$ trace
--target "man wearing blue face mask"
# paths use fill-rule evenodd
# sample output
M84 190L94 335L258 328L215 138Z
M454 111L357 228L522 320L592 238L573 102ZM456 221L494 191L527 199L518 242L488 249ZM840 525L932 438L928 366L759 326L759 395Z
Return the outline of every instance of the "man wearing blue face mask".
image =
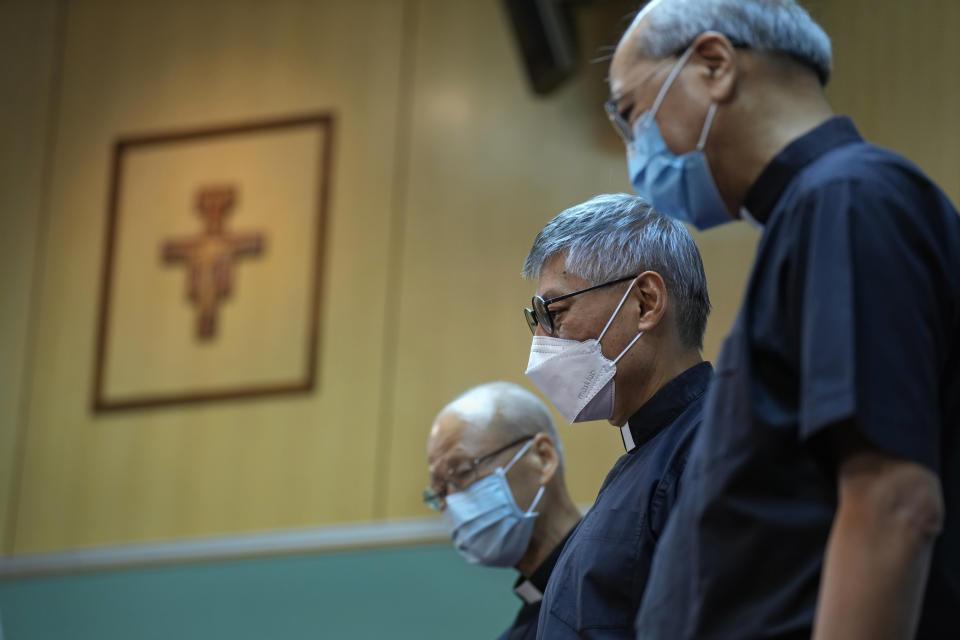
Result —
M558 214L537 236L524 264L523 277L537 280L537 293L525 315L533 335L527 375L569 422L604 420L617 427L626 452L608 474L592 506L563 549L546 590L540 613L538 638L549 640L572 638L632 638L634 618L643 594L653 552L680 489L688 451L700 421L703 399L713 370L699 355L710 306L700 252L683 225L657 213L641 198L620 194L600 196Z
M456 549L472 564L500 567L515 567L520 574L513 589L523 604L510 628L501 635L501 640L534 640L542 596L564 543L581 517L565 487L562 449L549 411L535 395L512 383L496 382L473 387L446 406L433 422L427 448L431 485L423 496L430 507L442 511Z
M741 312L721 352L701 431L690 455L685 488L660 543L637 624L637 637L645 640L726 639L927 639L960 637L960 477L960 218L943 193L908 160L864 142L849 119L835 117L822 92L831 72L830 42L825 33L794 0L654 0L641 11L619 44L610 68L611 100L606 110L627 144L629 174L636 190L667 214L705 229L740 217L763 231Z

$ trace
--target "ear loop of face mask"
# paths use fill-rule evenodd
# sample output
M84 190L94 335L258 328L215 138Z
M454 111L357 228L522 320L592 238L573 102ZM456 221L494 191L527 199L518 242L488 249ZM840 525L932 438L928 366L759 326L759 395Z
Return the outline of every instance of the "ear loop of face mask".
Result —
M644 126L653 126L655 117L669 89L682 69L693 53L693 46L691 45L681 56L667 77L651 108L646 114L641 116L641 120L646 119ZM713 102L709 109L696 146L696 151L702 151L704 147L717 110L717 103Z
M505 467L503 467L504 480L506 480L505 475L514 464L533 444L533 438L524 446L517 453ZM542 496L545 490L545 486L541 485L529 508L526 510L525 515L531 515ZM517 505L518 511L519 509L519 505Z
M628 297L630 292L637 281L639 277L632 279L625 293L621 299L601 333L597 339L597 343L599 344L611 324L616 317ZM644 333L641 330L634 338L620 353L613 361L613 364L616 364Z

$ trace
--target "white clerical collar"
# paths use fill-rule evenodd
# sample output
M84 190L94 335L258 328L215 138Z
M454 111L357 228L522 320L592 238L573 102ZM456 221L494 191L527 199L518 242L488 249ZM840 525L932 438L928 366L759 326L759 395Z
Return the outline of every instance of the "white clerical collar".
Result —
M742 206L740 209L741 218L745 221L754 229L760 232L763 232L764 228L763 224L753 216L747 208Z
M620 429L624 447L627 454L637 447L636 446L629 423L629 421L620 428Z
M514 591L518 597L528 604L535 604L541 601L543 597L542 593L529 579L525 579L519 584L514 587Z

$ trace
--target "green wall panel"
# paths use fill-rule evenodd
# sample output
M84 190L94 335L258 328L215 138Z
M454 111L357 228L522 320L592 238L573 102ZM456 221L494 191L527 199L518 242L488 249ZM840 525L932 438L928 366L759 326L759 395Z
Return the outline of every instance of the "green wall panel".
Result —
M4 640L93 639L99 640L194 639L362 639L495 638L508 624L520 604L511 591L514 572L469 566L446 545L293 557L272 557L226 562L18 579L0 582L0 614Z

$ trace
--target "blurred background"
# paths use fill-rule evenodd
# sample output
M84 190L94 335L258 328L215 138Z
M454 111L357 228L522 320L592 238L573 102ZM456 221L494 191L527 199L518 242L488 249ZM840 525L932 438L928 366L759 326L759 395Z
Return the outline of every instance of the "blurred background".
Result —
M426 436L436 411L471 385L497 379L522 383L531 338L520 313L536 287L518 274L535 234L555 214L598 193L629 191L623 148L604 116L606 57L638 7L637 1L403 0L0 0L0 637L10 640L49 638L491 638L508 625L520 603L511 591L514 572L469 567L450 549L439 519L423 505ZM867 139L907 155L960 203L960 79L960 4L949 0L810 0L803 3L833 38L835 70L828 93L839 113L851 115ZM202 231L191 199L206 180L228 180L240 193L226 227L263 235L261 253L232 260L233 291L217 305L217 331L209 338L195 331L196 304L186 298L187 267L162 264L163 243ZM742 223L697 235L714 304L704 354L713 360L737 309L758 236ZM622 447L618 431L603 423L569 426L556 414L566 453L568 483L576 501L588 506Z

